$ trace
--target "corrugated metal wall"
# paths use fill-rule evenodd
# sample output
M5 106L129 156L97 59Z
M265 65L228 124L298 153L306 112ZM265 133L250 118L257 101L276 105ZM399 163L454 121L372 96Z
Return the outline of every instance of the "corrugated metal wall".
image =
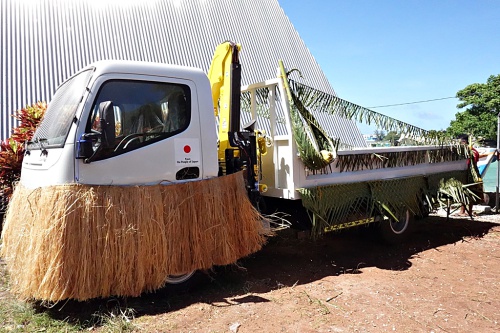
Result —
M287 67L300 69L304 77L304 83L329 93L334 93L326 77L276 0L42 0L0 0L1 57L0 61L1 79L1 139L8 137L15 121L10 115L13 111L40 100L49 100L60 83L79 69L95 61L105 59L121 59L150 61L192 66L208 70L213 51L218 44L226 40L232 40L242 44L241 60L243 71L242 83L247 84L275 77L277 72L278 59L282 59ZM354 123L343 119L335 119L336 136L340 136L346 143L357 146L365 145L363 138Z

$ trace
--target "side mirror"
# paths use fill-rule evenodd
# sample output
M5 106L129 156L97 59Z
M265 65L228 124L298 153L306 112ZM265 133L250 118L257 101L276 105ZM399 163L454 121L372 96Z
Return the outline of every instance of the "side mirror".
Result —
M110 100L99 104L99 115L101 130L101 132L84 133L77 142L76 159L84 159L84 163L89 163L94 160L100 151L105 148L110 148L114 147L115 135L115 117L113 104ZM97 149L94 149L94 145L100 138L101 142Z
M92 138L87 135L89 134L83 134L77 142L77 152L76 159L86 159L92 156L94 152L93 149L93 143Z
M101 144L102 148L110 148L114 146L115 136L115 120L114 107L112 101L107 101L99 104L99 114L101 129Z

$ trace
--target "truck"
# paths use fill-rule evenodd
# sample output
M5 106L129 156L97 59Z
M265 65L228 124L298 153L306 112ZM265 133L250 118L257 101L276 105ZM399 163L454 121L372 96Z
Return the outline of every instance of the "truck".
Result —
M226 41L216 48L208 75L199 69L165 64L130 61L99 61L74 74L58 88L32 141L28 142L21 177L6 214L2 237L2 252L12 279L12 289L20 298L53 301L68 299L82 300L113 295L132 296L157 289L167 283L184 283L198 270L231 263L260 249L269 233L269 225L284 220L299 228L312 230L312 236L365 224L378 224L388 240L395 241L405 238L415 215L426 215L432 200L439 196L439 185L449 180L467 183L468 167L466 149L458 145L437 144L380 148L346 148L323 129L329 113L315 110L322 107L356 115L360 107L331 95L318 105L312 97L322 93L292 80L281 63L275 78L241 87L240 45ZM371 113L371 119L383 116Z

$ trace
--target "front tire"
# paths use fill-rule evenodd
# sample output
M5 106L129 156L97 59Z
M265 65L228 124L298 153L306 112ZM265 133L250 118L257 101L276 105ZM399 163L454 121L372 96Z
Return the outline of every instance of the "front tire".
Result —
M191 277L195 274L196 270L193 270L193 271L183 274L175 275L171 275L167 276L166 283L169 284L174 285L178 285L186 283L187 281L191 279Z

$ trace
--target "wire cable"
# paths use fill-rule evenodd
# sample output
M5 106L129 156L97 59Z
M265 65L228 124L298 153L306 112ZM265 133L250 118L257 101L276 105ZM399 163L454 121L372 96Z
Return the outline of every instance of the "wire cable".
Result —
M451 97L446 97L434 99L419 101L404 103L387 105L375 106L368 107L368 109L378 108L389 107L397 106L414 104L430 102L449 99L456 98L458 97L453 96Z

